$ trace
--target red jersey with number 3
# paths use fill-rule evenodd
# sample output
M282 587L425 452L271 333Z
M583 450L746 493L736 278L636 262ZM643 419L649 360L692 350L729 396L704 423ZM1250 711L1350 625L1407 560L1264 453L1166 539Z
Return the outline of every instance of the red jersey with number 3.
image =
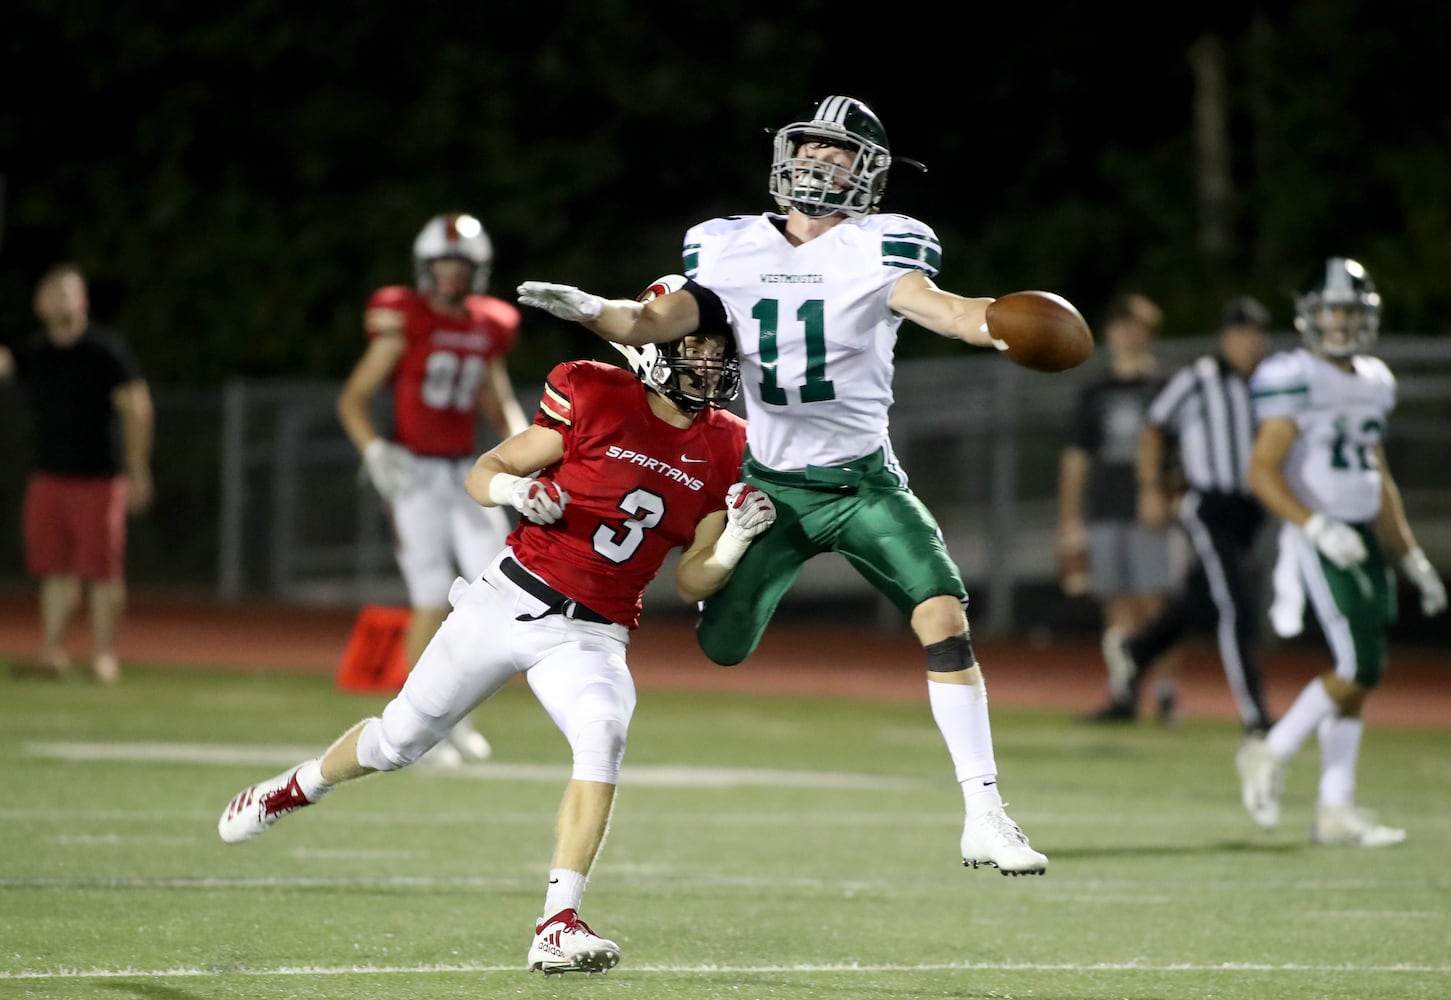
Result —
M724 508L727 490L739 479L745 443L745 420L724 410L705 409L687 429L666 424L649 409L646 388L629 371L599 362L579 361L557 365L548 376L534 424L560 432L564 440L564 458L540 472L570 495L563 518L552 525L537 525L522 519L508 539L521 563L564 594L631 630L638 626L644 591L672 549L689 547L701 519Z
M392 312L401 317L406 347L392 374L394 420L393 439L417 455L459 457L476 454L477 392L487 376L489 363L506 355L515 341L520 321L518 309L503 300L483 295L469 295L464 301L465 316L437 312L422 293L406 286L391 286L376 291L367 303L365 324L370 337L376 336L378 312Z

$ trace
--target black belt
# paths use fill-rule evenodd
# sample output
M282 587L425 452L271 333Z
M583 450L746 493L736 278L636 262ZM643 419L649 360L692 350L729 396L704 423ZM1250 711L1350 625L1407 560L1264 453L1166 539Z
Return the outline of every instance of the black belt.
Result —
M531 596L548 607L538 615L520 615L515 618L520 621L530 621L556 614L560 614L570 619L602 624L615 624L612 620L557 591L526 569L511 557L506 557L500 561L500 570L508 579Z

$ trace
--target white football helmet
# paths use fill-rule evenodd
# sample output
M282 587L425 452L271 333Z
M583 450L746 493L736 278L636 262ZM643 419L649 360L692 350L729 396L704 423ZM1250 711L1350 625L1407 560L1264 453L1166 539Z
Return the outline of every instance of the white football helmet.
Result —
M493 250L490 238L481 223L475 216L462 213L449 213L433 216L414 240L413 255L416 283L420 291L429 291L434 281L429 263L440 258L455 258L465 260L473 264L472 290L478 295L486 292L491 270Z
M1343 358L1370 351L1377 339L1382 307L1381 298L1366 269L1357 260L1333 256L1326 263L1323 277L1303 294L1295 297L1296 317L1294 321L1306 347L1313 352L1329 358Z
M721 408L738 396L740 385L739 361L732 338L728 333L718 331L710 334L689 334L675 341L637 346L610 343L626 359L628 366L641 381L685 412L698 412L708 407ZM688 279L677 273L656 278L636 299L647 303L655 298L684 288ZM725 353L719 358L699 356L695 345L686 342L706 336L723 337Z

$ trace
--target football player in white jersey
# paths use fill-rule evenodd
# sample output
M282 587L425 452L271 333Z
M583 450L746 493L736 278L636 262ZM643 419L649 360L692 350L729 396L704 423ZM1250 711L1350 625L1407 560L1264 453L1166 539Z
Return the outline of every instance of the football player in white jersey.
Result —
M926 652L929 701L964 793L966 818L960 845L964 865L993 865L1006 874L1042 874L1048 863L1002 809L983 675L969 643L965 587L934 518L909 488L891 447L888 425L897 332L903 320L980 348L1003 347L985 329L988 298L960 296L935 286L941 250L933 229L912 217L878 212L893 159L884 126L867 106L851 97L833 96L775 134L769 189L781 212L709 220L689 229L683 242L688 285L639 309L630 300L607 300L572 286L528 281L519 287L519 302L581 323L611 342L633 345L668 342L723 312L735 334L746 401L748 446L741 478L774 498L783 528L747 551L730 583L705 603L697 636L706 655L723 666L741 662L754 651L774 611L808 559L827 550L840 553L905 615Z
M1386 364L1368 354L1377 337L1382 302L1366 269L1352 258L1329 258L1322 279L1296 301L1296 322L1305 346L1267 358L1250 381L1258 428L1251 460L1250 484L1267 509L1291 526L1282 536L1294 555L1304 590L1315 610L1331 650L1334 667L1308 683L1290 709L1263 739L1249 739L1237 754L1244 806L1256 823L1269 829L1278 825L1285 763L1315 731L1322 754L1317 809L1311 832L1313 842L1378 847L1402 842L1406 831L1381 824L1355 804L1356 775L1363 731L1361 716L1365 700L1381 679L1386 660L1386 632L1397 610L1388 554L1420 591L1423 614L1444 612L1448 599L1440 577L1415 540L1387 460L1383 442L1395 400L1395 380Z

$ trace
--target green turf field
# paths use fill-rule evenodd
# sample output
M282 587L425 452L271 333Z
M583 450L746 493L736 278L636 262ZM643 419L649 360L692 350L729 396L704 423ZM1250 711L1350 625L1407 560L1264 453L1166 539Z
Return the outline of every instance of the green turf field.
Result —
M1232 758L1239 737L1231 722L1192 722L1180 730L1083 728L1060 717L995 708L992 722L1009 810L1051 860L1046 877L1012 879L959 865L961 800L927 706L642 693L612 830L581 914L624 950L621 964L605 976L541 977L522 968L544 891L555 805L567 772L565 744L522 685L509 688L475 716L496 747L495 761L451 773L423 768L364 779L243 846L223 845L214 826L232 793L316 751L379 701L334 690L327 679L131 670L120 688L0 679L0 749L9 762L0 809L0 997L202 1000L206 998L831 998L1215 998L1444 998L1451 996L1450 733L1373 729L1365 739L1360 799L1411 830L1407 844L1381 851L1311 848L1303 842L1313 800L1316 748L1307 745L1291 770L1282 832L1257 832L1240 809Z

